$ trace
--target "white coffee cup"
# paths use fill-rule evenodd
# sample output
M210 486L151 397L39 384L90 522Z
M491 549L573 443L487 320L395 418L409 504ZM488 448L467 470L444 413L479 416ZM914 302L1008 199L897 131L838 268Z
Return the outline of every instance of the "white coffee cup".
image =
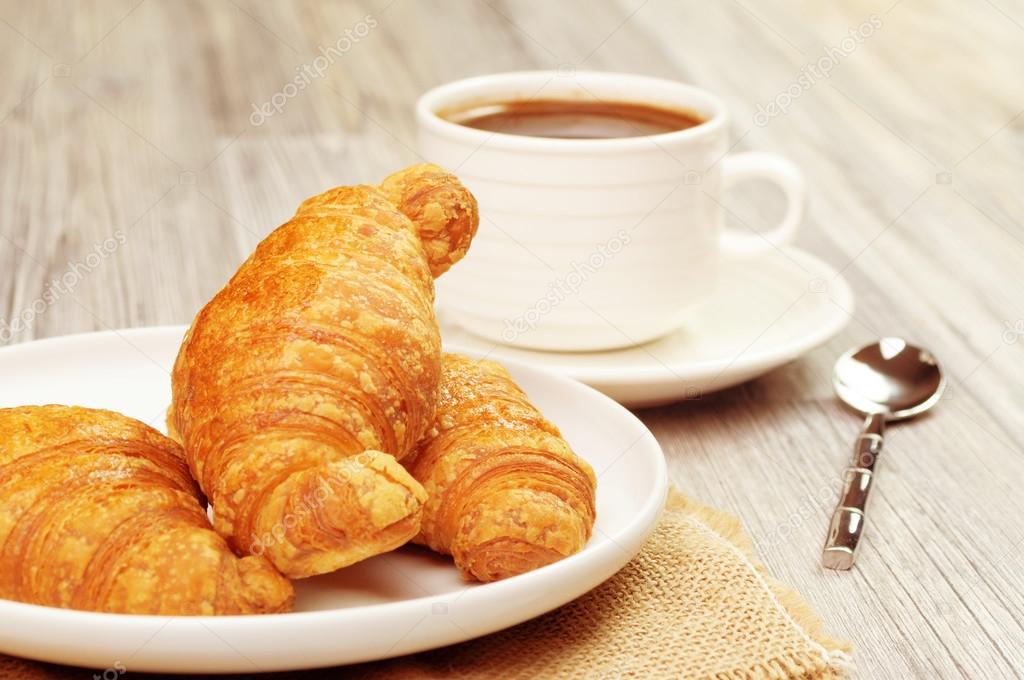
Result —
M456 173L479 200L482 224L467 257L438 280L438 299L443 312L468 331L504 344L547 350L602 350L634 345L663 336L685 324L689 310L712 294L722 256L753 256L791 241L800 222L804 201L803 179L796 166L778 155L756 152L729 154L728 116L722 101L705 90L674 81L636 75L592 72L518 72L477 77L445 84L422 95L416 107L420 155ZM463 126L445 119L443 113L479 104L520 100L569 98L641 103L697 113L705 122L691 128L648 136L599 139L568 139L510 135ZM723 228L723 192L730 186L745 179L766 179L778 184L788 200L785 216L772 231L758 234Z

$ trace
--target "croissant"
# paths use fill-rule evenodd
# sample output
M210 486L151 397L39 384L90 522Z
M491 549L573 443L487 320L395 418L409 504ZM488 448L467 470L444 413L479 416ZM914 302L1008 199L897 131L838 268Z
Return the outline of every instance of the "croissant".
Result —
M192 615L271 613L290 610L293 599L292 586L264 558L250 556L239 559L210 525L203 506L204 499L191 478L180 447L142 423L116 413L66 406L36 406L0 410L0 598L56 607L135 614Z
M558 560L582 549L591 534L595 519L596 478L590 466L573 452L556 427L544 418L501 365L456 354L444 354L435 423L431 433L403 464L426 489L427 497L420 533L414 540L444 554L451 554L464 579L488 582L527 572Z
M425 163L394 173L379 186L338 187L303 202L294 217L267 237L220 292L199 312L184 340L174 368L170 427L181 437L192 472L214 507L214 526L238 551L266 555L281 572L293 579L328 572L404 544L418 532L425 492L397 461L411 452L432 421L440 370L440 337L433 309L433 280L464 255L479 223L475 199L449 172Z

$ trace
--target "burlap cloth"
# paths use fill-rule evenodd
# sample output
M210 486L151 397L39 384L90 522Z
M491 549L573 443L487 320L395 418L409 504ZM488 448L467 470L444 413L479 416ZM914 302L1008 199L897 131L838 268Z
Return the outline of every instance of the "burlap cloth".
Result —
M843 679L851 667L848 646L824 635L818 617L794 591L768 576L753 556L753 547L736 519L672 492L661 523L640 554L615 577L588 594L551 613L499 633L450 647L387 661L335 669L256 676L263 680L335 678L578 678L610 680L621 678L673 678L727 680L755 679ZM0 678L52 679L93 678L93 671L28 662L0 655Z

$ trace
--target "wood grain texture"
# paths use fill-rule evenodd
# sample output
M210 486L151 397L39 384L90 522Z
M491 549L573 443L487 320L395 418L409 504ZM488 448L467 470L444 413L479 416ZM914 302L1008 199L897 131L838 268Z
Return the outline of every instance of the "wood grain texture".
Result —
M634 0L603 2L385 0L369 3L144 0L22 3L0 3L0 245L0 339L9 342L98 329L188 322L265 233L288 218L301 200L335 184L371 181L415 160L411 104L424 89L455 78L501 70L567 67L639 72L691 81L717 91L732 109L736 148L782 151L806 170L809 184L808 216L798 243L844 272L858 296L858 308L847 330L826 347L760 380L725 393L639 413L665 447L675 484L698 499L740 516L770 570L803 592L835 634L852 639L860 678L1010 678L1024 675L1024 586L1021 482L1024 478L1024 225L1024 78L1024 3L1008 0L958 4L950 0L852 0L846 3ZM932 416L890 429L867 540L854 573L825 573L817 558L842 468L859 422L834 404L828 377L833 359L848 346L894 333L931 347L952 376L950 392ZM251 114L316 58L320 46L335 44L369 16L376 24L276 114L254 126ZM730 197L733 218L756 229L771 225L776 197L753 186ZM870 36L834 59L830 73L801 84L801 76L873 15L878 25ZM758 108L790 91L788 112L758 124Z

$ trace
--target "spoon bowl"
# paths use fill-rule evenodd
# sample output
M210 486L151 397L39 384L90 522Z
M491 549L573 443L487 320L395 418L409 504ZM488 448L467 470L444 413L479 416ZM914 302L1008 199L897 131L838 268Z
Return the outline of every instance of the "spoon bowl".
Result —
M859 349L852 350L839 358L834 368L833 385L838 396L846 405L863 414L884 414L886 420L901 420L918 415L929 409L940 399L945 387L945 379L935 358L929 351L909 344L900 338L888 337Z

